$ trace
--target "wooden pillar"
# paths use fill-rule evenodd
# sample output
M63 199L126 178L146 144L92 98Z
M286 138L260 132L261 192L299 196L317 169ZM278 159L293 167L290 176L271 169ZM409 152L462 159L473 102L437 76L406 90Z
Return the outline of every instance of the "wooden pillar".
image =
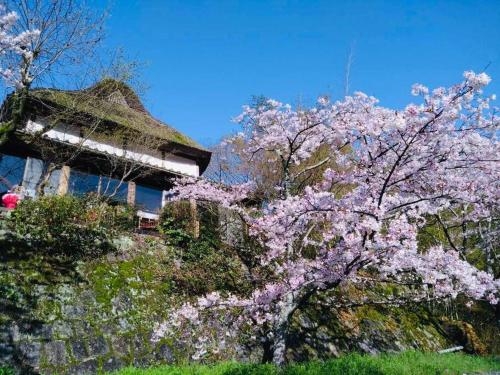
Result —
M189 200L190 204L190 212L192 221L193 235L196 239L199 237L200 227L198 216L196 200L192 199Z
M136 195L136 183L132 181L129 181L128 183L127 196L127 204L131 206L133 206L135 205Z
M61 172L59 177L59 181L57 193L59 195L65 195L68 191L69 183L70 171L70 167L65 165L61 168Z

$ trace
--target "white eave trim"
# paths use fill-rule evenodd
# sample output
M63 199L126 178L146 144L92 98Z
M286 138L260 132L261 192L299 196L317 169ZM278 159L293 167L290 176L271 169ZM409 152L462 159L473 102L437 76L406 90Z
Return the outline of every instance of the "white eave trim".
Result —
M193 160L174 155L166 155L164 159L143 153L125 150L122 148L100 142L90 139L85 139L81 137L74 132L64 131L56 128L45 131L42 136L65 144L76 145L90 151L107 154L107 155L127 158L156 169L182 176L195 177L199 177L199 165ZM34 134L38 132L42 132L45 128L43 124L29 120L25 128L19 131L22 133L29 134Z

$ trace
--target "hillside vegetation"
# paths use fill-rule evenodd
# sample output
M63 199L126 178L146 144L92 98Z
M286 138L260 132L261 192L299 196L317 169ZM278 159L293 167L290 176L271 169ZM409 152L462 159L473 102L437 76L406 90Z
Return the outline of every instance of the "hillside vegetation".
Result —
M175 340L151 341L151 333L157 323L167 318L171 307L213 291L245 293L250 282L244 268L229 246L223 245L213 229L213 215L206 211L202 216L199 239L194 238L188 229L189 220L172 220L173 211L165 212L160 237L132 233L128 220L130 213L107 203L63 197L47 197L41 200L23 203L16 212L2 220L0 276L0 336L5 344L0 353L0 364L38 370L43 373L58 373L111 371L128 366L137 367L187 363L195 351L194 344L182 336ZM290 334L290 347L286 355L290 361L324 360L354 351L373 354L417 349L431 352L461 344L467 353L479 354L498 353L498 328L495 322L495 311L487 304L476 304L470 310L459 304L367 305L362 303L364 297L391 296L401 292L401 287L375 284L363 289L348 284L332 294L324 293L295 315ZM408 360L404 355L398 359L348 356L339 361L288 367L285 373L302 373L292 371L333 371L352 362L370 369ZM262 361L262 347L246 346L243 339L229 342L226 351L204 358L205 363L235 360L257 362ZM188 371L220 371L215 373L246 373L250 371L276 371L273 367L237 365L231 362L214 368L164 368L156 370L182 374ZM351 301L353 307L336 307L332 301L341 296ZM492 361L464 357L463 363L484 365ZM407 355L425 362L425 355L416 353ZM99 226L95 221L107 220L105 226ZM431 357L443 362L447 356Z

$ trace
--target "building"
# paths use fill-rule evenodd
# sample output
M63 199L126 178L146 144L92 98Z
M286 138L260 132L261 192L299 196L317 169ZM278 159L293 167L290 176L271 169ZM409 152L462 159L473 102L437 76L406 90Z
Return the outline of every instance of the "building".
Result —
M82 194L90 192L109 196L113 199L124 201L139 208L138 214L141 218L156 219L159 211L166 202L173 178L181 176L199 177L210 162L211 153L170 126L153 118L144 107L136 93L124 83L110 79L106 79L89 88L77 91L67 91L51 89L32 89L26 104L26 115L22 123L18 124L6 143L0 146L0 183L4 191L13 184L22 185L26 194L33 197L42 192L49 194ZM12 116L12 96L4 102L2 109L4 120Z

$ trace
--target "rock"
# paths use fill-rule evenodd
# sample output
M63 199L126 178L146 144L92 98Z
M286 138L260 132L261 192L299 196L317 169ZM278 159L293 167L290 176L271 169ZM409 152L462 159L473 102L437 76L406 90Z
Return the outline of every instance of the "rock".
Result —
M9 331L11 339L14 343L19 341L21 337L20 335L20 331L18 325L14 323L10 328Z
M11 337L10 330L6 327L0 327L0 342L4 343L9 342Z
M90 374L94 374L98 373L98 363L96 359L91 359L84 361L69 369L69 374L79 375Z
M110 358L103 363L102 367L102 371L109 372L115 371L125 366L125 363L119 359L115 358Z
M174 355L170 347L166 344L161 344L157 350L156 353L156 359L161 362L169 364L174 362Z
M133 305L132 306L132 301L128 295L128 294L124 292L120 292L116 297L112 299L112 311L113 315L121 315L125 314L132 309Z
M85 290L80 293L79 298L78 298L80 303L88 310L88 307L92 306L96 304L96 299L94 293L90 290Z
M73 323L73 328L76 335L76 336L81 337L88 336L92 336L93 332L93 329L89 322L85 320L81 320Z
M31 343L21 343L19 346L19 351L21 352L22 358L23 363L29 366L37 368L39 366L40 360L41 348L41 344L37 342Z
M320 327L319 327L316 333L316 338L322 341L327 341L332 336L327 327L323 326Z
M133 366L136 367L141 368L150 366L154 358L153 358L150 356L134 356L133 362Z
M119 318L118 321L118 326L120 331L123 332L131 331L133 328L133 326L127 319L123 318Z
M133 342L134 354L139 356L143 356L149 353L151 351L150 350L147 339L141 335L138 335L134 337Z
M93 355L103 355L108 353L109 349L107 344L103 336L98 336L94 337L90 337L89 340L90 354Z
M116 333L116 326L111 323L108 322L103 324L100 327L100 329L105 336L113 337Z
M47 363L55 366L59 365L63 365L67 363L67 356L66 349L64 341L56 341L45 343L43 348L44 358Z
M61 311L64 317L70 320L81 319L82 315L86 312L82 306L74 305L63 305L61 309Z
M53 336L59 339L65 339L70 338L73 334L72 326L68 323L63 321L59 321L54 324L52 328L52 332Z
M121 336L114 336L112 337L111 338L111 344L114 352L119 355L122 356L126 356L128 355L130 351L129 344L128 340L125 337Z
M487 352L484 344L480 340L471 324L461 321L452 321L444 320L443 327L447 334L448 334L452 341L459 345L464 347L464 352L471 354L483 355Z
M73 357L77 360L81 360L88 357L88 351L84 342L80 340L75 340L71 342L71 345Z
M311 329L317 327L317 323L313 322L308 316L302 314L299 318L299 323L301 327L307 329Z
M28 333L29 331L29 335L45 341L50 341L53 337L53 326L50 324L43 324L39 325L34 325L27 327L23 327Z
M10 362L13 358L13 354L14 350L12 346L10 344L6 343L0 343L0 364Z
M358 345L359 348L365 353L374 355L379 353L379 351L375 348L371 346L370 345L368 342L360 342Z

